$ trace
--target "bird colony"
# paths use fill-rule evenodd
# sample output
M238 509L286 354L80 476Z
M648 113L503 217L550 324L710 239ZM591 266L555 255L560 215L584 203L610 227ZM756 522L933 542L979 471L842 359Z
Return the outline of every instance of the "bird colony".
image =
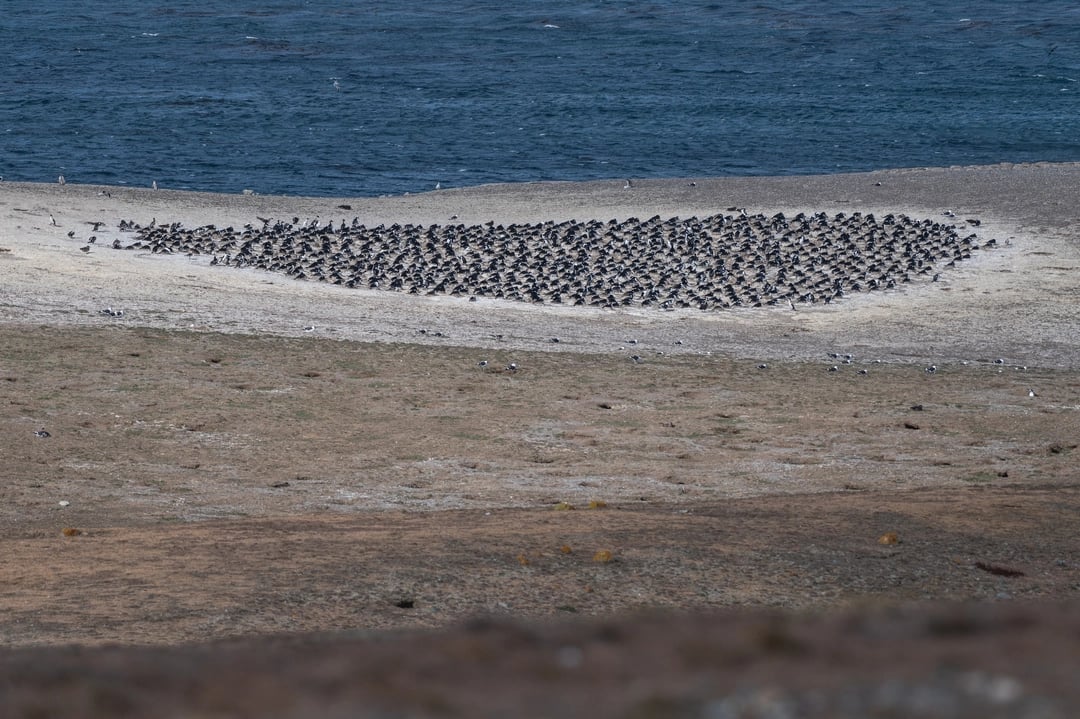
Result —
M361 223L263 219L240 228L151 223L148 227L121 221L120 231L134 234L131 241L114 240L113 248L161 253L209 256L214 266L251 268L350 287L428 295L447 295L578 306L712 309L829 303L853 293L887 289L922 280L935 282L943 270L997 243L964 233L980 223L973 219L957 225L902 215L843 214L749 215L744 212L705 217L549 222L531 224L435 225L392 224L369 227Z

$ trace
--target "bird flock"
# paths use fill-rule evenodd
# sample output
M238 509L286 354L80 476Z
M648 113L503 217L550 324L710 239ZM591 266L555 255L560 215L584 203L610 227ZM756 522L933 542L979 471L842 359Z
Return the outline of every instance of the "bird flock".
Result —
M444 295L575 306L715 309L829 303L853 293L887 289L923 279L936 281L941 271L997 243L964 232L979 224L974 218L958 225L894 214L837 213L753 215L738 211L704 217L549 222L520 224L446 225L391 224L368 227L358 221L280 220L263 218L239 228L208 225L188 229L179 223L141 225L122 220L119 230L135 235L129 243L116 238L112 248L158 253L209 256L212 266L252 268L350 287L428 295Z

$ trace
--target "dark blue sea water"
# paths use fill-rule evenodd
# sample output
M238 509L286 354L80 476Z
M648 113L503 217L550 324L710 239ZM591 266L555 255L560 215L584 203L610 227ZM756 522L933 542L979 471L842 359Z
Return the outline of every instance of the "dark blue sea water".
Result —
M772 3L680 1L624 2L598 0L411 2L152 0L4 0L0 5L0 175L10 180L124 184L219 191L322 195L374 195L503 181L821 173L913 166L1035 161L1080 161L1080 5L1072 0L1039 2L853 1Z

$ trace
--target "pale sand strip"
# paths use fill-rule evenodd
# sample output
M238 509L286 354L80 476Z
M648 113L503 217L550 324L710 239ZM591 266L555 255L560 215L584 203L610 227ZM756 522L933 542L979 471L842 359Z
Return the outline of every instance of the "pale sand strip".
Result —
M484 186L386 198L303 198L212 194L97 186L0 183L0 246L11 251L0 253L0 322L63 325L116 324L362 340L426 342L515 350L618 352L628 338L638 339L635 353L716 352L751 358L825 358L827 351L851 352L864 359L941 363L967 359L1049 367L1080 367L1080 163L899 170L832 176L635 181L629 190L622 181ZM886 292L862 294L828 306L732 310L720 312L585 309L358 291L258 272L208 266L208 260L108 250L120 220L180 222L185 226L258 224L256 216L379 223L470 224L711 215L735 206L756 212L897 212L943 220L944 210L983 221L977 233L1002 245L946 272L939 283L924 283ZM104 221L90 254L79 251L92 231L88 221ZM127 311L123 319L107 318L98 312L107 305ZM317 331L306 335L302 328L313 323Z

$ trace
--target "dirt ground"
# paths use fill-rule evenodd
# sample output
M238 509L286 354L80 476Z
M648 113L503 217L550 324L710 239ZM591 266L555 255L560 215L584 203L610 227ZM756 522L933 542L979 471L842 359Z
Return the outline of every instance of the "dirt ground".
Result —
M488 302L476 307L363 294L344 302L338 290L242 272L234 280L193 261L72 253L69 218L113 198L77 189L68 211L49 187L0 191L0 273L0 557L0 716L873 716L1070 717L1079 707L1080 573L1080 368L1075 243L1067 210L1036 226L1026 215L988 211L1009 204L993 182L978 207L942 196L959 210L978 209L1008 247L949 278L950 291L926 287L806 313L704 317L531 311ZM443 197L422 199L413 217L447 212ZM178 205L188 224L217 216L190 203ZM110 223L146 207L143 201L109 209ZM689 202L657 193L651 201L675 210ZM100 315L104 303L130 308L123 319Z

